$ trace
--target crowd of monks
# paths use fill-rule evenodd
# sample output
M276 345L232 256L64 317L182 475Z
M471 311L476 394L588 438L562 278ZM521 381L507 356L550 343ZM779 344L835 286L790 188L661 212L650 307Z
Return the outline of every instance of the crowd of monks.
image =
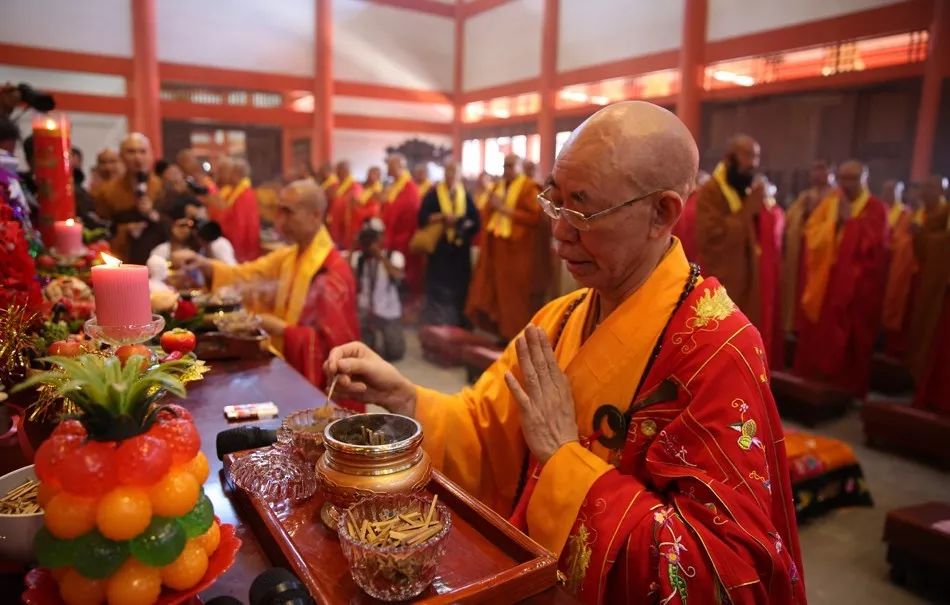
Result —
M950 268L950 231L945 179L937 174L906 188L899 180L886 180L878 197L868 190L868 166L855 159L835 165L820 160L811 165L810 184L784 211L776 202L767 179L758 173L760 150L757 141L742 134L731 139L721 161L687 200L683 217L675 230L691 259L701 264L704 273L719 277L733 299L761 332L771 369L784 369L786 340L797 341L791 367L786 369L802 378L842 388L860 399L867 396L872 355L879 349L907 365L917 382L917 405L950 411L950 391L933 377L947 370L946 340L938 336L950 327L950 307L944 308Z

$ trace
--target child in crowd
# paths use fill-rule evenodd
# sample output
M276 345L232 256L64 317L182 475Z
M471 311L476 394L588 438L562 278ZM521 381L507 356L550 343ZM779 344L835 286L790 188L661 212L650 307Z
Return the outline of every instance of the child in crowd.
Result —
M401 319L400 285L404 276L405 258L398 250L388 251L383 249L381 244L385 228L380 218L371 218L365 222L358 235L359 249L352 254L350 260L355 273L358 291L358 307L362 339L370 347L388 361L397 361L405 355L406 344Z

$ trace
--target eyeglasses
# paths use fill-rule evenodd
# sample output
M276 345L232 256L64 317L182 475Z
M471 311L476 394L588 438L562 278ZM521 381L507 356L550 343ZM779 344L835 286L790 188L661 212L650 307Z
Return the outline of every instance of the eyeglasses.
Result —
M659 189L620 204L592 214L587 214L558 205L546 196L553 186L548 186L537 195L538 202L545 214L555 221L563 217L572 227L582 231L591 230L590 222L595 219L609 214L645 199L657 193L661 193L665 189Z

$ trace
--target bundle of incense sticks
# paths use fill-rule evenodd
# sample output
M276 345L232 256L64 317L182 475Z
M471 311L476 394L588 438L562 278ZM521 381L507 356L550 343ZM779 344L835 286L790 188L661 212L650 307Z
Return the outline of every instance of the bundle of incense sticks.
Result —
M38 495L39 481L31 479L10 491L0 499L0 514L23 515L37 513L42 511L38 502Z
M375 521L364 519L361 524L357 522L351 511L348 511L347 526L348 533L353 539L361 541L371 546L378 546L395 547L420 544L431 538L440 532L443 526L442 522L434 518L436 508L437 494L432 500L430 507L425 515L419 511L397 514L391 517Z
M387 443L386 435L380 430L374 430L364 426L361 427L362 435L366 445L383 445Z

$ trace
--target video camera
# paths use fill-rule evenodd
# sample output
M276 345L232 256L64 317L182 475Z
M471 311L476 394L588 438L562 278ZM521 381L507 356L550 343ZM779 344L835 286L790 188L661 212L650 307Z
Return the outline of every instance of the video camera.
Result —
M21 103L40 112L47 113L55 108L55 101L52 95L44 92L38 91L28 84L24 83L17 84L19 85L8 84L0 88L0 111L4 115L10 115L15 108Z

